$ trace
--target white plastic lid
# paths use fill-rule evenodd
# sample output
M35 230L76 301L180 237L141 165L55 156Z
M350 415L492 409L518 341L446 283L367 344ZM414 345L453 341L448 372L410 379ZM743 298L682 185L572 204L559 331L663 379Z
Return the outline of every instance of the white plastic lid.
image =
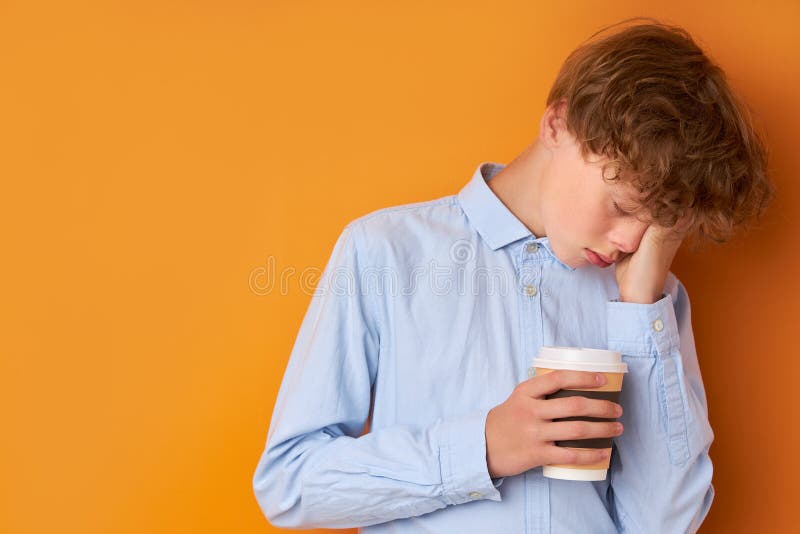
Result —
M544 346L540 350L539 354L532 362L533 367L597 372L628 373L628 367L622 360L621 353L617 351L574 347Z
M543 476L551 478L566 480L589 481L601 481L607 479L607 469L572 469L553 466L543 466Z

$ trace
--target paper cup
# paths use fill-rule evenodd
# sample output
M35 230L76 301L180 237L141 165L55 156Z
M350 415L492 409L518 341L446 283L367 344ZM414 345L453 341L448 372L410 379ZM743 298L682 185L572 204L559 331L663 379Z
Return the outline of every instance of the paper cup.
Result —
M581 389L563 389L544 397L547 399L574 396L583 396L588 398L609 400L618 403L624 373L628 371L626 364L622 362L621 352L614 351L573 347L543 346L532 364L537 375L563 369L570 370L587 371L604 374L607 381L601 387ZM610 454L612 446L612 437L577 440L556 441L554 445L578 449L608 449L609 458L597 463L583 465L561 464L543 466L543 475L549 478L569 480L596 481L605 480L610 463ZM617 419L610 419L590 417L568 417L556 419L553 421L571 421L575 420L594 421L613 421Z

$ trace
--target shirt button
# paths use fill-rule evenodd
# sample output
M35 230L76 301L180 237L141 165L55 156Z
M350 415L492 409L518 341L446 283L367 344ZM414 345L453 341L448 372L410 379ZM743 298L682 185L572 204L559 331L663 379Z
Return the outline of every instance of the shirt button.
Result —
M469 493L469 497L473 499L478 499L482 497L483 496L480 492L476 492L474 491Z
M653 329L658 332L662 331L664 327L663 323L661 319L658 319L653 322Z
M529 243L528 243L526 247L526 251L531 254L535 253L538 251L539 247L538 243L533 242Z
M535 368L533 367L529 367L527 371L527 373L529 377L533 377L535 374Z
M535 286L531 285L527 285L525 288L525 293L529 296L534 296L537 294L537 290Z

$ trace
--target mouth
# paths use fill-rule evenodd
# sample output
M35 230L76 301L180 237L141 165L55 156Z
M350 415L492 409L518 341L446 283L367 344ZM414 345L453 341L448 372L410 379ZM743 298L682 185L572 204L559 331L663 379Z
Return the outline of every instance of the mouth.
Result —
M606 261L603 256L601 256L597 253L587 248L585 254L588 260L593 264L599 267L604 268L610 266L614 261Z

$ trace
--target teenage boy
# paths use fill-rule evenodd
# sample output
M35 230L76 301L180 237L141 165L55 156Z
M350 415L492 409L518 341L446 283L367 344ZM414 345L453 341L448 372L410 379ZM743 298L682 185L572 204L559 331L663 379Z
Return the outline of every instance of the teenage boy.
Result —
M258 502L271 524L288 528L361 527L364 533L520 533L695 532L705 517L714 497L709 449L714 437L707 415L707 402L697 358L686 289L668 269L680 244L689 235L724 242L735 228L762 211L773 192L766 176L765 149L721 72L682 29L653 23L630 26L582 45L566 59L549 94L537 139L508 165L483 161L458 195L379 210L350 222L341 233L301 326L275 405L266 445L252 480ZM542 345L609 349L621 352L629 368L618 403L582 397L544 399L560 389L597 387L594 373L558 371L534 377L529 364ZM607 480L589 483L543 478L542 464L593 464L604 459L599 450L574 451L554 445L555 441L613 436L614 446ZM558 421L575 416L615 419L620 422Z

